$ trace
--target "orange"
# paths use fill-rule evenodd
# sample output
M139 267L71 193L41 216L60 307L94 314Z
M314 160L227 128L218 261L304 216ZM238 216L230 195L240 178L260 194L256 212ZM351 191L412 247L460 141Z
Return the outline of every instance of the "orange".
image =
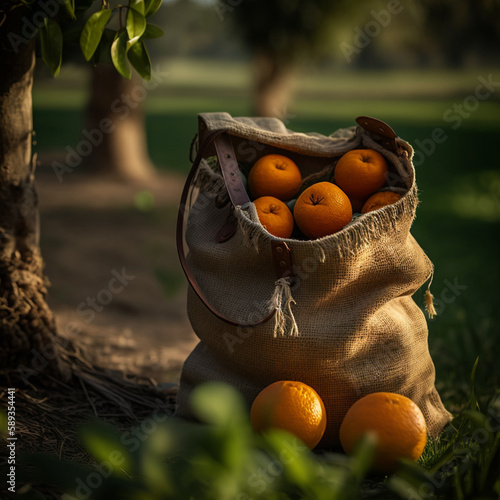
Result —
M360 399L349 409L340 427L340 440L343 448L347 455L351 453L355 445L362 435L370 431L376 434L377 440L374 463L374 469L385 474L395 471L399 459L404 458L416 461L422 453L427 439L427 431L425 419L419 407L410 399L401 395L385 392L371 394Z
M261 391L252 404L250 417L253 429L257 432L262 432L272 428L280 428L293 434L300 439L312 450L319 443L326 429L326 411L322 400L313 388L301 382L295 381L279 381L270 385Z
M389 191L385 191L376 193L369 198L364 204L360 213L364 214L368 212L373 211L388 205L392 204L401 199L401 195L397 193Z
M335 168L334 177L335 183L349 196L357 198L365 199L383 187L386 182L386 178L388 170L387 162L383 156L375 150L367 149L359 149L350 151L342 156L339 160Z
M310 239L314 239L335 233L341 229L352 220L352 208L348 197L339 187L329 182L319 182L311 186L302 192L297 201L294 207L294 215L297 225L304 235Z
M287 201L294 197L299 190L302 183L302 177L299 169L295 163L290 159L282 155L274 154L270 154L261 158L254 164L249 173L248 178L248 184L250 192L254 198L265 196L273 196L283 201Z
M280 238L289 238L293 232L294 222L293 216L290 210L286 204L275 197L269 196L265 196L257 199L254 202L260 222L269 233Z

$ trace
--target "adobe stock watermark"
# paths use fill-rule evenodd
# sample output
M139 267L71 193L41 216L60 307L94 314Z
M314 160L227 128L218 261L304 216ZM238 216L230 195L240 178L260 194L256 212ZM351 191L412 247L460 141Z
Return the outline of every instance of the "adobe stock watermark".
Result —
M458 441L454 444L452 456L440 469L436 474L432 474L425 472L426 481L420 484L418 488L411 486L409 493L408 500L419 500L431 498L436 498L436 494L446 483L447 476L454 476L457 465L471 459L472 453L477 453L500 429L500 414L491 407L486 411L487 415L486 426L475 429L470 443L468 447L464 447L462 442Z
M97 128L89 130L83 129L82 132L83 137L74 148L68 145L65 149L67 153L64 164L57 161L52 162L52 168L59 182L62 182L64 174L73 172L82 162L88 156L103 142L104 136L113 133L116 128L116 122L125 120L129 117L131 110L137 108L141 102L145 100L149 92L155 89L162 83L169 73L160 71L159 65L157 65L156 70L152 72L152 76L150 81L143 80L128 93L122 93L120 97L114 100L110 105L110 109L113 114L113 118L107 117L101 119Z
M114 296L122 292L137 276L128 275L124 266L119 273L114 268L111 272L113 277L108 282L107 287L100 289L94 297L87 296L86 301L81 302L77 307L77 314L86 318L84 322L89 323L95 319L97 313L101 312L105 307L113 301Z
M75 492L79 500L85 500L91 497L93 491L101 487L104 480L108 478L126 462L126 458L122 450L115 449L109 452L108 459L99 463L98 467L84 478L78 477L75 480L76 483ZM159 424L163 423L169 418L167 414L160 411L165 402L158 398L154 401L157 405L149 418L142 420L140 424L129 431L124 432L120 437L120 443L128 453L134 453L139 449L140 445L152 436L158 428Z
M366 24L362 30L357 25L354 29L354 34L353 43L341 42L339 46L347 62L350 63L354 55L359 55L372 41L376 37L381 33L382 29L387 27L391 23L393 16L401 13L405 9L399 0L389 0L385 9L379 11L371 10L370 14L372 18Z
M266 467L260 467L248 477L247 483L257 495L263 494L274 481L283 474L286 466L294 462L300 454L308 450L306 445L296 438L291 441L286 439L282 440L282 448L277 459L271 460ZM240 493L236 496L236 500L251 500L252 498L246 493Z
M316 250L313 255L305 257L299 264L293 262L289 280L291 293L297 290L303 282L309 279L311 275L316 271L323 260L323 256L321 251ZM240 325L231 333L226 331L221 335L231 356L235 350L235 346L243 344L255 331L253 326ZM248 324L260 322L266 315L270 313L269 304L269 298L262 301L253 300L253 310L248 313ZM268 321L274 325L275 318L271 317Z
M19 47L28 43L37 33L39 28L44 25L45 19L55 17L58 13L62 5L63 4L55 0L40 0L35 5L41 9L33 13L32 17L24 16L21 19L21 26L20 35L12 32L7 35L7 37L16 55L19 51ZM33 2L25 2L29 4Z
M442 113L442 120L446 123L451 124L451 129L456 130L461 127L464 121L472 116L479 108L481 103L491 98L500 86L500 81L494 80L494 75L490 73L487 77L480 75L477 77L478 83L472 93L464 98L462 102L456 103ZM447 141L449 137L443 128L437 127L431 131L430 137L414 140L414 149L413 164L417 167L423 164L425 160L433 154L439 145Z
M372 352L368 352L363 359L356 360L351 364L348 378L350 386L354 389L356 396L360 397L367 394L367 389L374 386L379 378L386 379L391 368L401 362L404 348L402 347L401 336L399 335L390 340L389 342L377 343ZM359 374L363 374L363 384L360 384L360 379Z
M453 283L446 278L443 282L444 286L439 295L434 297L434 307L438 315L442 313L445 309L447 305L451 304L468 288L466 285L462 285L458 283L458 278L454 277Z
M244 0L215 0L214 7L219 18L222 23L226 13L232 13L235 7L239 6Z

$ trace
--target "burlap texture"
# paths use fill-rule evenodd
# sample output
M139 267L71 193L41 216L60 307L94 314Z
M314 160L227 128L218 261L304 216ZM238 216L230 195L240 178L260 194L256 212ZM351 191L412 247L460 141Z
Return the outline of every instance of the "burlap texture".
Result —
M385 156L390 166L389 182L395 190L405 193L399 201L380 210L360 216L338 233L314 241L286 240L292 254L295 277L289 287L277 281L269 243L274 239L259 223L253 204L235 208L239 224L237 232L228 242L216 243L215 235L226 219L229 207L218 208L216 201L225 191L221 176L204 161L192 198L185 237L189 264L206 296L221 314L239 323L253 323L266 316L270 307L282 307L289 293L295 302L288 303L290 314L283 313L284 331L278 330L275 319L253 328L231 326L210 313L190 288L188 294L188 316L200 342L184 363L177 402L176 416L191 418L189 396L194 387L206 381L221 381L231 384L242 393L249 405L263 388L278 380L297 380L312 386L325 402L328 424L321 446L338 447L338 431L344 415L356 400L368 394L381 391L395 392L411 398L423 411L430 436L437 436L451 416L444 408L434 385L435 373L427 342L428 332L426 318L411 296L432 276L433 265L410 233L418 200L410 145L398 139L401 154L396 155L380 146L363 129L351 127L328 136L290 132L278 119L233 118L225 113L202 115L204 131L227 129L232 136L236 154L240 161L252 162L268 153L279 152L293 158L305 177L321 172L317 178L330 177L336 162L346 151L359 148L373 148ZM292 333L294 322L298 330Z

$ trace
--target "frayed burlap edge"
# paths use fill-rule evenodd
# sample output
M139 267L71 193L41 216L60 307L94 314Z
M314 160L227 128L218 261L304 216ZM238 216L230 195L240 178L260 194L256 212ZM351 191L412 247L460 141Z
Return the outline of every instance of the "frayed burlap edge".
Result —
M339 232L314 240L285 239L294 247L302 247L309 248L319 254L320 262L324 262L327 254L333 252L341 258L347 255L355 255L373 240L378 238L390 231L395 231L398 222L403 216L411 223L418 203L417 189L415 184L402 198L393 204L372 212L356 217ZM244 245L259 252L262 247L273 241L284 241L267 232L260 223L253 202L242 206L235 207L235 215L242 232Z
M383 189L400 193L403 197L395 203L369 213L355 216L350 223L337 233L314 240L285 239L293 247L306 247L315 254L320 263L324 263L328 255L336 255L340 258L350 255L354 256L373 241L390 231L394 232L404 218L409 226L413 221L418 203L417 187L415 183L415 172L411 161L413 150L410 144L398 138L397 143L401 156L396 155L376 142L361 127L344 129L342 144L336 144L336 150L327 152L334 158L354 148L363 147L373 149L384 155L397 172L393 175L407 187L390 186ZM291 293L289 279L281 278L275 282L275 290L269 302L269 310L276 310L275 319L274 336L297 336L299 332L291 306L296 303ZM254 204L248 203L243 206L236 206L234 212L241 231L243 244L249 248L253 248L257 253L272 241L283 241L269 233L260 223ZM205 158L201 162L195 184L208 197L228 197L223 195L227 190L216 159L212 165ZM282 146L303 154L312 154L307 148L291 148L289 143L283 144L279 134L268 131L260 131L250 140L257 140L272 146ZM431 319L436 313L430 288L434 268L430 262L432 270L429 276L430 280L425 295L425 309ZM332 173L335 165L330 165L317 172L313 173L303 179L303 187ZM237 126L233 122L230 133L241 137ZM246 132L248 139L248 128Z

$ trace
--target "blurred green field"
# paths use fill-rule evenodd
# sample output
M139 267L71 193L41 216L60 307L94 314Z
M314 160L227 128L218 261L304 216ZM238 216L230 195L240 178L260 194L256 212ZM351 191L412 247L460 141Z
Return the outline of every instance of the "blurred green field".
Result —
M476 356L480 355L479 378L486 385L493 383L497 390L500 370L497 360L499 353L499 281L498 250L500 222L500 159L495 152L500 136L500 92L494 92L454 130L442 115L474 93L480 75L486 77L492 73L496 82L500 80L498 71L487 69L481 72L373 72L329 74L311 72L298 79L296 96L288 109L281 112L288 127L301 132L315 131L329 135L339 127L352 126L357 115L371 115L388 122L400 136L415 145L430 138L434 127L442 127L447 137L417 168L417 182L420 188L421 202L413 228L413 234L435 264L435 274L432 286L439 315L429 323L430 341L438 373L438 385L445 400L451 404L459 402L468 391L467 380ZM189 146L196 129L196 116L198 112L226 111L234 115L251 115L249 72L244 64L175 61L164 67L168 73L161 85L149 94L146 105L146 121L150 153L158 168L187 172ZM66 67L57 81L38 81L34 90L34 116L38 150L63 150L66 145L74 146L79 140L86 98L85 73ZM416 301L423 306L423 290L416 294Z

